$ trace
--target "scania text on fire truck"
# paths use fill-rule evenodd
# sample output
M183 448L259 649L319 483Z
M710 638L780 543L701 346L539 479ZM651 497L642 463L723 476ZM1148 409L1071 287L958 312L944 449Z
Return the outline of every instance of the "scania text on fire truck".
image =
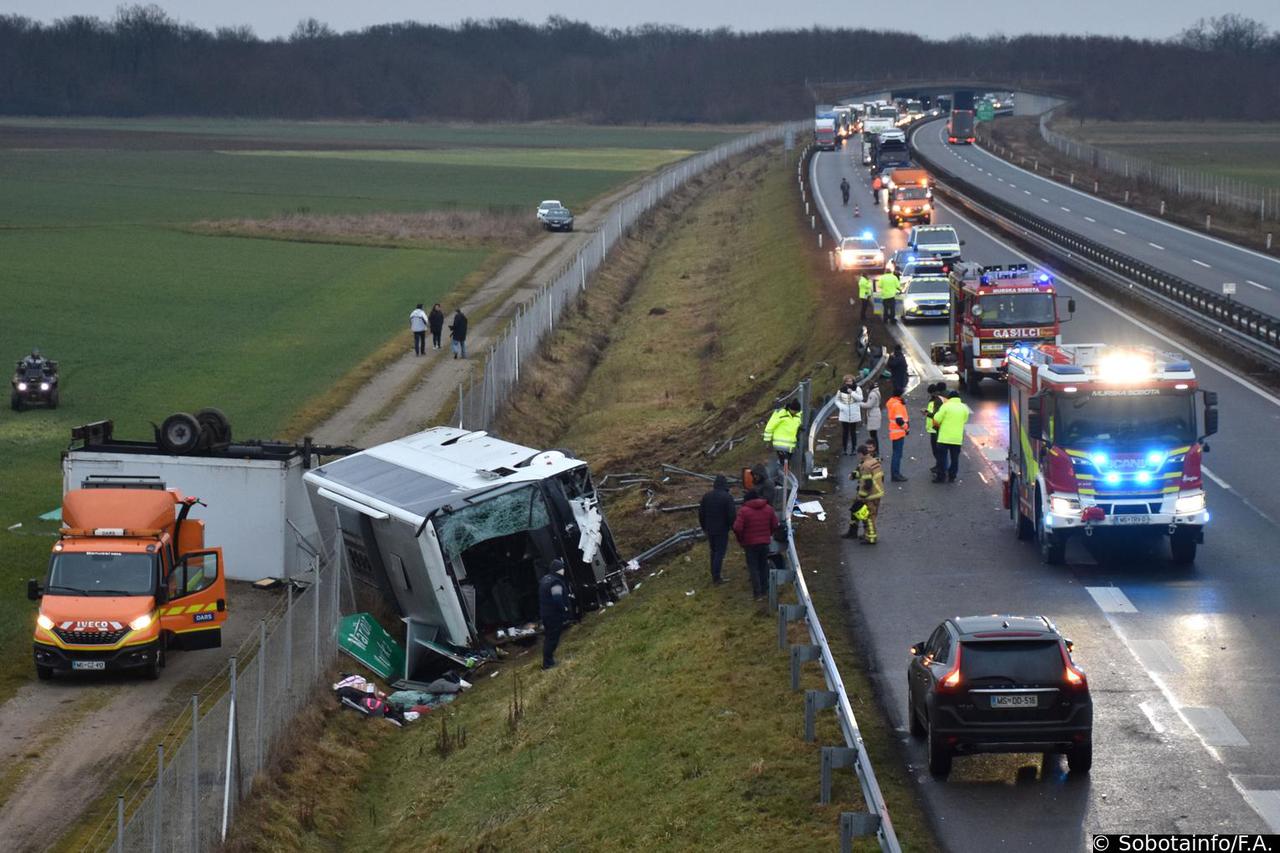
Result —
M951 268L951 340L931 345L931 359L947 372L959 373L968 389L976 394L983 378L1004 379L1008 349L1019 343L1060 343L1061 323L1070 320L1059 315L1058 301L1064 297L1057 295L1053 276L1045 271L1032 269L1026 264L983 266L961 262ZM1067 314L1075 312L1074 299L1067 299Z
M1118 347L1101 344L1058 345L1018 346L1008 354L1009 406L1009 452L1005 499L1020 539L1035 539L1045 562L1056 565L1064 561L1067 542L1072 535L1169 536L1174 563L1192 563L1209 517L1202 480L1201 455L1209 449L1203 441L1218 429L1217 393L1199 389L1191 363L1181 356L1145 347ZM1201 396L1204 410L1198 424L1195 397Z

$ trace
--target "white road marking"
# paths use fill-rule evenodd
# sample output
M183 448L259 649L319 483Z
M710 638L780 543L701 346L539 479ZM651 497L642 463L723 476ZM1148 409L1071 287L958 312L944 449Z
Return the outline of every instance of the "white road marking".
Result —
M1114 232L1121 235L1126 235L1126 232L1120 229L1116 228L1112 228L1113 232Z
M1017 188L1017 185L1012 182L1009 182L1009 186L1012 188Z
M1062 211L1070 213L1071 209L1065 206L1059 206Z
M1192 262L1202 267L1207 268L1211 268L1211 265L1197 259L1191 258Z
M1252 280L1247 280L1246 278L1246 283L1257 288L1261 289L1265 291L1270 291L1271 289L1269 286L1261 284Z
M1002 177L997 177L998 181L1004 183L1005 181L1006 180Z
M1233 783L1249 804L1263 819L1267 824L1272 832L1280 833L1280 790L1263 790L1242 788L1233 776L1232 779Z
M1216 747L1232 746L1239 747L1249 746L1249 742L1221 709L1214 707L1183 707L1183 715L1206 743Z
M1156 249L1160 250L1164 250L1164 246L1149 241L1148 245Z
M1039 199L1044 203L1049 203L1049 199L1042 197Z
M989 484L989 481L985 474L981 471L978 471L978 475L984 484Z
M1097 220L1089 216L1085 216L1084 219L1089 222L1092 223L1096 223Z
M1149 671L1173 674L1179 674L1186 671L1166 643L1159 639L1132 640L1132 645L1135 653L1143 664Z
M1139 703L1139 708L1148 719L1154 731L1158 734L1162 734L1166 731L1166 727L1157 720L1153 702L1147 701Z
M1202 464L1201 469L1202 474L1203 474L1220 487L1226 490L1232 490L1232 487L1226 481L1219 477L1206 466Z
M1138 613L1137 609L1117 586L1090 586L1085 588L1104 613Z
M1031 191L1029 190L1025 190L1024 188L1023 192L1027 195L1031 195Z

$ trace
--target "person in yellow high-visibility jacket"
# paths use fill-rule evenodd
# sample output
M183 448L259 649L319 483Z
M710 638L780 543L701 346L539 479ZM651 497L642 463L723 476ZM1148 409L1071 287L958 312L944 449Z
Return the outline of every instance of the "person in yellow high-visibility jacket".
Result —
M901 280L890 270L879 276L877 280L877 285L884 307L884 318L886 323L896 323L896 300L901 288Z
M963 442L965 426L971 414L971 409L961 399L959 392L953 390L949 392L945 401L936 411L931 419L937 430L936 472L934 482L955 482L957 478L960 453Z
M774 411L767 422L763 435L764 441L771 446L778 456L779 463L785 471L789 471L789 460L797 445L802 419L800 413L800 403L793 399L784 407Z
M857 284L858 288L858 296L861 302L860 315L860 321L865 322L869 311L872 305L872 298L873 288L871 280L864 274L860 274Z

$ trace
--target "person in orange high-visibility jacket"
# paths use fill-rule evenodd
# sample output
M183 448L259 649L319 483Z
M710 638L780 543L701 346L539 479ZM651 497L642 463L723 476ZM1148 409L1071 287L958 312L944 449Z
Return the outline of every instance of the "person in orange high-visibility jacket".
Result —
M906 438L909 433L909 413L901 394L905 392L900 388L896 388L886 404L886 414L889 424L889 435L892 444L891 467L891 478L893 482L904 482L908 479L901 474L901 462Z

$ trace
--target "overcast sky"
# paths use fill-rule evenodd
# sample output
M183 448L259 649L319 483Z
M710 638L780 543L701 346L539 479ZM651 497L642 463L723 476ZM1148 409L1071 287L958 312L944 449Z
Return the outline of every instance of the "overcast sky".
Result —
M305 0L298 2L263 0L162 0L158 4L177 19L207 28L248 23L260 37L287 35L301 18L312 16L339 30L357 29L374 24L411 20L448 24L464 18L512 17L540 23L553 13L603 26L627 26L645 23L666 23L698 28L727 26L740 30L807 27L812 25L881 27L915 31L930 37L946 37L957 34L1090 33L1162 38L1176 33L1197 19L1233 11L1263 21L1272 29L1280 29L1280 2L1269 0L1075 0L984 0L980 5L957 0L916 0L912 2L850 2L846 0L637 0L466 0L447 2L432 0ZM46 21L78 13L110 18L122 0L0 0L0 13L14 13Z

